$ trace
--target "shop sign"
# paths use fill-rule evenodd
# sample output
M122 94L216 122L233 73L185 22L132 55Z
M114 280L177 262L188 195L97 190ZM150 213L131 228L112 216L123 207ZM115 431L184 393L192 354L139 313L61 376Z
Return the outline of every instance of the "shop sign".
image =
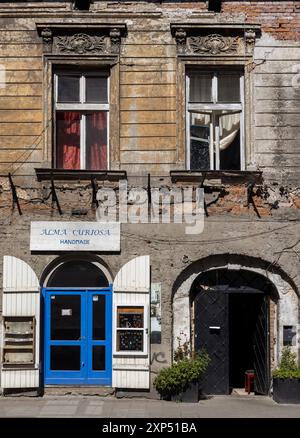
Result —
M52 221L50 222L39 221L35 222L31 222L30 243L30 250L33 251L120 251L120 223L114 222L64 222Z

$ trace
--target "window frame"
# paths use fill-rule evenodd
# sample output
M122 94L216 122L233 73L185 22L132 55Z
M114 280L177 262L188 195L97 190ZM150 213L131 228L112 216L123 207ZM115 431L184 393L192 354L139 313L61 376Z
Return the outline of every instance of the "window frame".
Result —
M148 312L149 306L145 304L117 304L114 308L115 319L114 336L114 348L113 355L118 356L148 356L148 352L149 348L148 343L148 335L149 329L148 316ZM129 308L143 308L143 328L126 328L118 327L118 308L122 307ZM119 330L125 331L123 330L134 331L143 331L143 351L129 350L117 350L118 332Z
M239 112L240 116L240 170L243 171L246 169L245 150L245 73L242 69L238 69L234 66L227 65L224 69L224 66L218 66L214 68L195 66L185 72L185 129L186 135L185 160L187 170L191 170L190 151L190 118L192 113L210 114L210 140L209 145L210 169L200 169L201 171L206 170L220 170L219 122L218 121L222 114L218 115L218 111L227 111L232 114ZM220 73L236 73L240 74L240 103L218 103L218 77ZM190 103L190 77L196 74L207 73L212 74L212 102L200 103ZM230 171L231 169L225 169Z
M110 72L104 69L97 69L96 67L93 69L86 70L82 69L57 69L53 75L53 117L54 121L53 126L54 130L53 137L53 158L55 165L54 167L57 168L57 141L56 118L56 113L66 111L75 111L80 113L80 170L89 170L86 166L86 115L90 112L106 112L107 147L107 166L105 170L110 170L111 163L110 158L110 76ZM79 102L58 103L58 83L60 74L61 75L79 76ZM97 77L102 76L107 78L107 103L85 103L86 83L86 77L90 77Z

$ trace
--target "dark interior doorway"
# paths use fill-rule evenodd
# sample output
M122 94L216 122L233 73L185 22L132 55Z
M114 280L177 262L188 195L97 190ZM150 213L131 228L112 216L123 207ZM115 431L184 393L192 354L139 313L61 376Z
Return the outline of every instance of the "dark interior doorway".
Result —
M268 280L256 273L243 270L235 271L221 269L211 271L201 274L193 285L194 301L194 345L196 351L206 350L210 357L211 361L202 382L202 386L206 394L230 394L233 388L243 388L245 384L245 372L252 369L255 375L254 382L254 390L256 394L268 394L270 383L270 372L269 317L269 296L274 294L273 286Z
M264 298L264 294L254 293L230 293L228 297L229 315L229 385L230 389L244 387L245 371L250 370L254 370L255 362L255 331L260 310Z

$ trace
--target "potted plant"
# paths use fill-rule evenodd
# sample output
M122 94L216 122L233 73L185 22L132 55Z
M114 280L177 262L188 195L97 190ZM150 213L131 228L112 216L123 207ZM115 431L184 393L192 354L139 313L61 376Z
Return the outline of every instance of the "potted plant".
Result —
M209 358L206 352L203 351L192 355L186 341L183 345L179 345L178 349L174 352L174 362L170 367L164 368L159 372L154 381L154 385L156 389L160 394L163 399L168 400L190 402L199 402L199 387L198 382L207 368L209 362Z
M292 352L289 346L288 347L284 347L279 367L273 371L273 399L278 403L300 403L300 368L296 360L296 354Z

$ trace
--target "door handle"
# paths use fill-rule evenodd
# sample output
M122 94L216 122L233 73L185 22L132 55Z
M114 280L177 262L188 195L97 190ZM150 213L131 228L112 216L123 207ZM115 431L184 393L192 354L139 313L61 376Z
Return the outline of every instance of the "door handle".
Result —
M83 361L81 365L83 368L85 365L85 363Z

